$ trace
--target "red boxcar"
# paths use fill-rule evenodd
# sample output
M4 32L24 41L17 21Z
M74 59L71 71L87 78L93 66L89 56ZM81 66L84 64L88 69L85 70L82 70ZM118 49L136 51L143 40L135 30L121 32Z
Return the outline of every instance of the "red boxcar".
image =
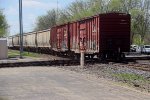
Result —
M129 14L117 13L112 13L108 14L101 14L100 17L100 50L103 51L116 51L125 52L129 52L130 48L130 16Z
M63 25L56 26L52 28L51 29L50 42L52 50L56 51L65 52L69 50L69 43L68 38L69 40L68 35L68 27L69 29L68 24L65 24Z
M119 13L107 13L105 14L101 14L86 18L82 19L83 20L76 21L62 25L54 27L51 30L51 45L53 50L58 51L70 51L76 53L74 54L79 54L81 50L85 50L85 54L94 55L102 55L104 54L105 56L109 54L113 54L123 52L129 52L130 48L130 16L129 14Z
M95 16L85 19L81 20L76 22L70 23L70 47L71 51L74 51L76 53L80 53L80 50L84 50L86 53L87 54L92 54L99 53L99 15L96 16Z
M70 49L76 53L80 53L80 50L85 50L85 53L88 54L95 54L108 53L117 52L115 53L122 52L129 52L130 48L130 16L129 14L117 13L108 13L106 14L102 14L94 16L78 21L70 23L70 45Z

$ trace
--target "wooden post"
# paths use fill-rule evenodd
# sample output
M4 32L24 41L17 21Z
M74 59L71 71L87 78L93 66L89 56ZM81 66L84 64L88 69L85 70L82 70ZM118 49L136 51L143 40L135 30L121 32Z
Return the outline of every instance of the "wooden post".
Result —
M85 61L84 56L84 51L81 51L80 62L81 67L84 67L85 62L84 59Z

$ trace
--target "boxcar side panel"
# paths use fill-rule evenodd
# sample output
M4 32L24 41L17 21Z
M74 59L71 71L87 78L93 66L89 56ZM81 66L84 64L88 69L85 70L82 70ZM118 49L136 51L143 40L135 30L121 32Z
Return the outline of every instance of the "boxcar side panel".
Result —
M52 48L55 52L56 51L64 52L69 50L69 45L68 42L69 44L68 38L69 40L68 36L69 38L68 34L69 32L68 27L69 25L68 24L64 24L64 25L57 26L52 28L51 31L51 42Z
M57 50L57 45L56 47L57 41L56 35L57 37L56 27L52 27L50 31L50 41L51 49L55 51Z
M84 50L86 54L94 54L99 53L99 16L93 16L93 17L86 19L81 20L76 22L71 23L70 25L71 39L70 37L71 41L71 50L75 52L76 53L80 53L81 50Z
M57 49L61 51L67 51L68 49L68 31L69 33L68 28L68 24L64 24L66 25L59 26L57 29Z
M100 43L101 41L100 48L100 52L107 51L114 51L129 52L130 50L130 15L126 14L115 13L112 13L108 14L104 14L100 15L100 36L101 38Z
M50 39L50 30L49 29L47 30L37 32L37 43L38 47L48 47L49 49L50 45L49 41Z
M99 19L99 16L95 16L91 18L86 20L86 32L87 36L86 34L87 39L86 52L90 54L97 53L99 52L99 21L98 23Z
M26 47L27 47L27 41L26 38L27 40L27 35L23 35L23 46Z
M36 41L35 43L36 37L36 32L32 33L30 33L26 35L26 41L25 41L27 45L25 46L30 47L36 47Z
M8 40L8 45L9 47L13 47L13 37L9 37Z
M19 35L15 35L13 38L13 43L15 47L18 47L20 44Z
M79 48L78 35L78 26L77 22L72 22L74 23L70 23L69 27L70 39L70 50L75 52L79 52Z

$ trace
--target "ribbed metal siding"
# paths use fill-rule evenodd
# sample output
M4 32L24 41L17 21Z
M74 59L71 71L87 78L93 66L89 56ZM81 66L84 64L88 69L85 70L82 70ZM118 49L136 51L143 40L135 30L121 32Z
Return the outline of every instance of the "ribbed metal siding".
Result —
M19 35L15 35L14 37L13 35L13 42L14 46L17 46L18 47L20 43L19 44L20 40L19 39Z
M24 46L31 47L36 47L36 42L35 44L36 36L36 32L34 32L24 35L23 42L24 40Z
M108 51L112 50L113 51L118 51L116 50L121 49L122 52L129 52L130 48L130 15L124 14L115 13L112 13L108 14L104 14L100 15L100 34L101 39L100 43L101 41L100 51Z
M49 44L50 38L50 30L45 30L37 32L37 41L36 39L37 43L37 46L40 47L50 47L50 42Z
M64 52L69 50L69 45L68 47L69 43L68 45L69 41L68 43L69 37L68 35L69 31L68 24L63 24L65 25L62 25L51 28L51 43L50 41L51 46L54 51L60 51Z
M93 17L79 21L71 23L70 24L70 36L71 34L70 38L71 44L70 43L71 47L70 45L72 51L74 51L76 53L80 53L80 46L81 48L80 41L81 36L82 38L81 34L81 31L84 30L86 38L84 39L86 40L84 44L85 44L85 51L88 55L89 52L91 54L100 52L99 51L99 16L93 16Z

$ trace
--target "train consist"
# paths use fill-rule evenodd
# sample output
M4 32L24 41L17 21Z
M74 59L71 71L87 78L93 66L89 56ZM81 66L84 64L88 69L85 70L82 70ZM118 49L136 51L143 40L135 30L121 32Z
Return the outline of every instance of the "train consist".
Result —
M79 57L80 53L81 50L85 52L85 56L91 58L92 58L96 56L101 59L112 58L116 59L124 57L124 52L129 52L130 50L130 23L131 18L129 14L121 13L107 13L105 14L101 14L86 18L77 21L65 23L65 24L55 26L49 29L41 31L36 32L32 32L24 34L23 39L23 45L25 50L40 52L44 52L52 54L63 55L74 57ZM14 35L16 36L10 36L9 39L10 48L17 49L19 49L19 35Z

